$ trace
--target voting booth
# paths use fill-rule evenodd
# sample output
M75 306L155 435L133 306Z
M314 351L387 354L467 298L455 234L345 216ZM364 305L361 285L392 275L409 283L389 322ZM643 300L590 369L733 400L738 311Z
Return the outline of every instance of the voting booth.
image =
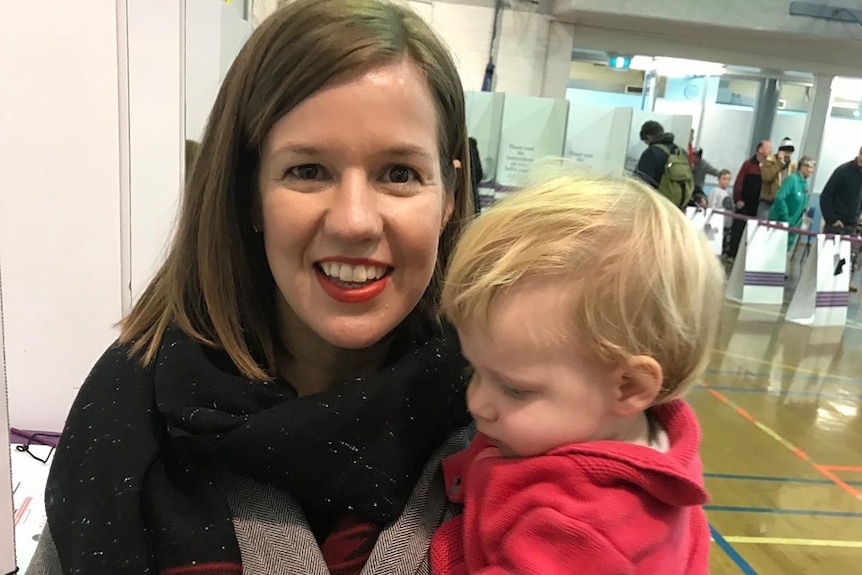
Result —
M628 145L628 136L631 130L633 110L629 108L606 108L581 104L570 104L569 109L564 154L574 168L587 174L603 176L621 176L624 170Z
M674 144L686 150L689 140L690 132L693 126L693 120L691 116L665 114L641 110L634 110L628 140L628 150L625 165L626 172L633 173L642 153L647 147L640 139L640 129L644 122L651 120L659 122L663 127L666 133L673 133L675 137Z
M565 139L567 118L569 104L567 100L540 98L508 94L505 98L496 175L497 183L504 187L520 185L534 162L539 159L551 156L556 157L562 156Z
M852 247L850 242L834 235L818 234L812 255L806 258L800 279L786 314L786 320L800 324L815 326L842 326L846 324L850 280Z
M727 299L746 304L783 305L787 259L787 229L776 224L768 225L764 222L752 219L747 221L745 231L728 282L726 294Z
M724 215L716 213L711 209L707 209L692 207L686 208L686 215L689 220L706 238L713 254L720 257L722 253L724 234Z

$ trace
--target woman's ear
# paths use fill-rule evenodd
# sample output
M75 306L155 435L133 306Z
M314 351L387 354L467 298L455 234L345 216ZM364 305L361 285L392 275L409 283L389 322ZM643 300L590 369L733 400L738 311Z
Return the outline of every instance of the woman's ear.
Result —
M617 374L616 401L614 411L621 416L642 412L651 407L661 391L664 380L663 370L660 364L652 357L641 355L629 358L621 367Z
M445 190L445 201L442 220L440 228L441 235L451 217L454 212L455 204L455 189L451 191ZM456 171L456 176L455 181L459 181L460 174L457 174L462 168L462 164L460 160L454 159L452 163Z

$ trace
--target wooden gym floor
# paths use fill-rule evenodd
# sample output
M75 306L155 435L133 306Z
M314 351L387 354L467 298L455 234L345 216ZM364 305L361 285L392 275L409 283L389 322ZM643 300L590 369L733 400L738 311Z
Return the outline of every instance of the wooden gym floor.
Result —
M812 328L784 322L778 307L742 306L726 301L723 305L723 325L709 369L702 382L687 396L700 418L704 434L702 452L706 482L712 498L706 509L713 536L710 563L711 575L747 574L768 575L847 575L862 573L862 344L862 320L858 295L851 294L848 324L838 328Z

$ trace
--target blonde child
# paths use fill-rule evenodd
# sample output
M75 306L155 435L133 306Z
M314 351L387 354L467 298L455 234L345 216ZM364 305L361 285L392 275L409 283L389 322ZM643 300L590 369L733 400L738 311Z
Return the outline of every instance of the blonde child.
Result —
M700 429L692 409L680 398L705 370L719 320L719 307L705 304L722 298L724 274L705 241L675 205L637 181L583 180L560 175L499 202L470 225L452 257L443 292L443 310L460 334L462 349L473 370L467 400L478 431L469 448L443 462L449 498L464 503L464 514L442 525L432 540L431 561L434 574L554 575L562 573L696 575L707 574L709 533L702 507L706 500L699 455Z

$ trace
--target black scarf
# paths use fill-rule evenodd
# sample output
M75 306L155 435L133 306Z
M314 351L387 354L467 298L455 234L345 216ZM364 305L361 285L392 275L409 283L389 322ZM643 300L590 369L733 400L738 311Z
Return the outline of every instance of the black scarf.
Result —
M98 362L77 396L55 456L46 492L48 522L64 573L118 573L153 574L167 570L172 573L241 574L241 560L229 508L206 474L207 466L215 465L286 491L298 500L311 518L330 522L348 513L382 526L398 518L428 457L452 431L468 423L464 400L464 364L455 334L412 344L398 360L376 374L334 386L324 393L299 398L286 383L251 381L217 367L227 356L218 357L174 327L167 332L154 366L144 368L128 358L126 348L114 344Z

